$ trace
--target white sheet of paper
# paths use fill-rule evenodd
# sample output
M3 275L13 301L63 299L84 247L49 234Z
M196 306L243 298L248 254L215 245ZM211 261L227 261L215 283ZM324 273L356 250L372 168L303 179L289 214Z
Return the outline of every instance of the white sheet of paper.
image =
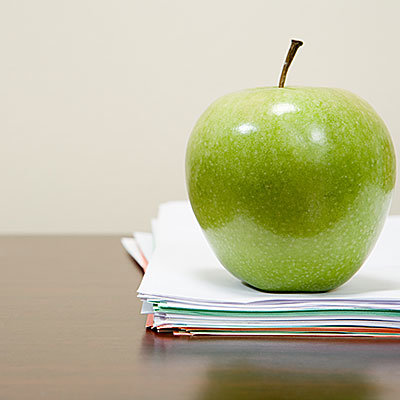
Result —
M299 300L304 301L347 300L354 302L367 300L376 301L391 301L396 304L400 301L400 217L396 216L389 217L375 249L360 271L348 282L336 290L327 293L305 294L274 294L258 291L246 286L230 274L219 262L206 241L195 218L188 202L170 202L161 205L156 225L155 249L143 280L138 290L140 297L149 298L159 298L192 302L217 303L226 305L235 304L245 304L280 300L291 301Z
M151 233L145 232L134 232L134 238L136 241L138 246L141 250L147 261L151 259L154 249L153 235Z
M140 265L141 268L145 268L146 261L143 258L137 243L135 239L133 238L125 237L121 239L121 242L124 248L128 253L130 256L134 258L136 262Z

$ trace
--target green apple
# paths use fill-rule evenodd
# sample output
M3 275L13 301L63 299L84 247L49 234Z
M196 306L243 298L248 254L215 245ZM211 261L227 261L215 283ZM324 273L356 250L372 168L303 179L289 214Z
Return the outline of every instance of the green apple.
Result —
M280 87L264 87L245 90L227 95L214 102L199 119L193 130L188 143L186 158L186 175L189 198L195 215L207 239L223 266L235 276L249 285L268 291L298 291L317 292L331 290L346 282L362 265L376 241L387 215L395 182L395 155L390 135L383 121L368 103L350 92L341 89L309 87L283 87L282 77Z

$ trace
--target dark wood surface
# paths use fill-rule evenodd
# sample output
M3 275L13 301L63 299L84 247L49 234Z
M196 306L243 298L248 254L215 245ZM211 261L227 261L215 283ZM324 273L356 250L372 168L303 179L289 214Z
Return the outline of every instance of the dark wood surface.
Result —
M122 249L118 237L4 237L0 238L0 400L27 399L197 399L400 399L400 341L303 339L216 339L176 338L158 335L144 330L144 316L140 315L140 305L135 293L141 277L139 268Z

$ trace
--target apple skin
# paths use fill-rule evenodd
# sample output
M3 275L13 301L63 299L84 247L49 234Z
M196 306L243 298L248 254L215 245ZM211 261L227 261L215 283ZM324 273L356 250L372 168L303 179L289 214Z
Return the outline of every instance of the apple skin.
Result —
M227 95L215 101L202 115L195 126L189 139L186 156L186 178L189 197L195 215L217 257L225 268L242 281L261 290L293 292L319 292L331 290L346 282L360 267L373 247L382 228L387 215L395 182L396 161L392 142L385 124L369 104L352 93L341 89L302 87L265 87L245 90Z

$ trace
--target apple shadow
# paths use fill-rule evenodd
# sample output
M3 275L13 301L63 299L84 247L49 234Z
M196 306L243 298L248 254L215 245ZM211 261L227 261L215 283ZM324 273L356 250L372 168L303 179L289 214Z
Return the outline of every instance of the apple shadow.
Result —
M331 290L325 291L270 291L259 289L243 281L242 284L256 291L265 293L280 294L293 294L297 293L302 294L307 294L330 293L334 294L347 295L354 295L361 294L367 292L378 292L395 290L400 289L398 283L386 279L367 277L369 276L356 275L348 281L343 284L337 288Z
M199 279L207 281L208 285L212 285L218 288L225 288L231 290L231 291L237 289L242 291L244 287L253 293L257 291L260 295L269 293L274 294L307 294L330 293L334 295L357 295L369 292L382 292L396 290L400 289L398 282L383 278L377 278L364 275L358 273L348 281L339 287L329 291L315 292L272 291L262 290L240 280L223 268L219 269L213 269L204 269L198 270L196 274Z
M223 364L216 362L208 366L204 385L199 392L198 400L231 400L252 399L256 400L277 399L287 399L300 400L311 399L340 400L344 399L363 400L374 398L379 394L379 386L368 378L367 374L363 371L353 371L325 369L318 370L301 366L286 368L264 363L259 363L248 360Z

